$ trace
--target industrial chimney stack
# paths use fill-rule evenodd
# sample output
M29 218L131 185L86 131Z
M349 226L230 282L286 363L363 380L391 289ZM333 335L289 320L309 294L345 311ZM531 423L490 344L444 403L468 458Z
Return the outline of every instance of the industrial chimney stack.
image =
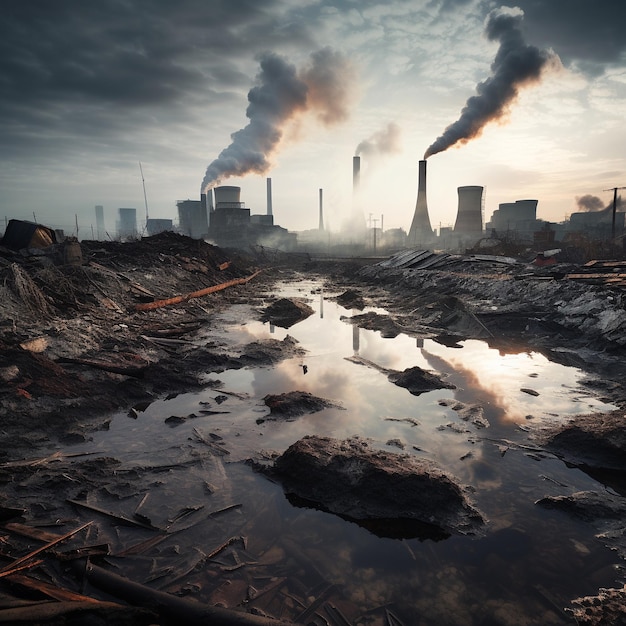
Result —
M421 243L431 240L433 234L428 211L426 193L426 160L420 160L418 172L418 190L416 206L408 237L408 246L415 246Z
M360 156L353 156L353 192L354 194L358 193L360 184Z
M322 231L324 230L323 209L323 189L320 188L319 191L319 230Z
M272 191L271 178L267 178L267 215L273 215L272 198Z

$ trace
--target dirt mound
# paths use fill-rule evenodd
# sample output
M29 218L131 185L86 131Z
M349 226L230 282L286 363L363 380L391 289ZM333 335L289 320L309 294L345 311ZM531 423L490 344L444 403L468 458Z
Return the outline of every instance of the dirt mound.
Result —
M288 328L305 319L314 313L313 309L305 303L299 300L285 298L281 298L266 308L260 320L284 328Z
M282 418L297 417L305 414L318 412L326 408L343 408L338 405L328 400L314 396L309 393L301 391L293 391L287 393L275 395L268 394L263 398L264 402L270 409L270 416L275 419Z

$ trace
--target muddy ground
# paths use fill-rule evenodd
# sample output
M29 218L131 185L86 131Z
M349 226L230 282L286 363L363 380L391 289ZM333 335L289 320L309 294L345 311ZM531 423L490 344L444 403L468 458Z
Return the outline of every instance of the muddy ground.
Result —
M596 278L590 280L566 278L582 271L573 267L536 268L528 263L506 264L482 257L438 270L410 270L382 266L371 260L330 261L258 250L238 254L170 233L129 243L82 242L82 264L61 266L53 255L0 250L0 478L3 482L2 519L12 519L16 508L21 524L66 515L67 498L77 498L89 489L109 488L115 459L87 459L72 467L79 479L69 477L58 453L60 446L88 440L94 431L107 428L112 412L126 410L131 417L149 402L207 386L207 375L235 368L264 367L298 354L300 346L289 338L240 345L212 337L219 314L234 304L245 303L257 320L267 320L276 298L271 290L277 281L296 281L308 276L324 277L330 292L342 294L344 304L358 310L368 305L386 308L388 315L366 313L351 320L390 337L402 333L451 345L468 338L480 338L509 352L535 350L560 363L577 366L589 374L585 384L605 401L621 408L610 415L580 418L567 425L546 426L528 435L531 441L594 476L612 492L574 496L543 503L586 518L611 547L626 557L622 515L605 513L619 509L626 490L626 426L623 410L626 405L626 292L621 286ZM623 589L599 590L598 597L578 600L573 613L580 624L625 623ZM108 606L108 623L153 623L154 614L129 617L129 611L114 613ZM133 476L116 485L118 498L134 493ZM231 285L220 291L192 298L188 295L222 283ZM152 309L145 307L172 296L185 296L178 302ZM2 555L4 559L17 558L19 547ZM52 616L40 623L69 623Z

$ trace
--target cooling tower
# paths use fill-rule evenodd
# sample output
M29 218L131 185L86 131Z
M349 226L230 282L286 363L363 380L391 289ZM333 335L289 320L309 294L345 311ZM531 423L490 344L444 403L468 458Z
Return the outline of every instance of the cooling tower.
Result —
M273 215L272 198L272 182L271 178L267 178L267 215Z
M220 208L241 208L242 203L240 202L241 188L237 186L219 186L214 188L215 204L216 209Z
M426 193L426 160L420 160L418 170L418 190L416 206L408 237L408 246L415 246L432 238L432 229L428 212Z
M96 205L95 208L96 219L97 231L97 239L101 240L105 238L104 208L102 205L101 205Z
M464 235L480 235L483 230L482 204L483 186L464 186L458 188L458 210L457 217L454 228L454 232Z

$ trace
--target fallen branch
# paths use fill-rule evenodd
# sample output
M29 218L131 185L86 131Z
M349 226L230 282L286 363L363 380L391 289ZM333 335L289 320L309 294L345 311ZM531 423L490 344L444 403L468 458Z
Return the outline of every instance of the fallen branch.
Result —
M200 297L223 290L230 287L247 283L259 274L262 270L258 270L248 277L235 279L203 289L182 295L147 303L136 304L134 307L135 311L141 311L152 310L187 301L191 299Z

